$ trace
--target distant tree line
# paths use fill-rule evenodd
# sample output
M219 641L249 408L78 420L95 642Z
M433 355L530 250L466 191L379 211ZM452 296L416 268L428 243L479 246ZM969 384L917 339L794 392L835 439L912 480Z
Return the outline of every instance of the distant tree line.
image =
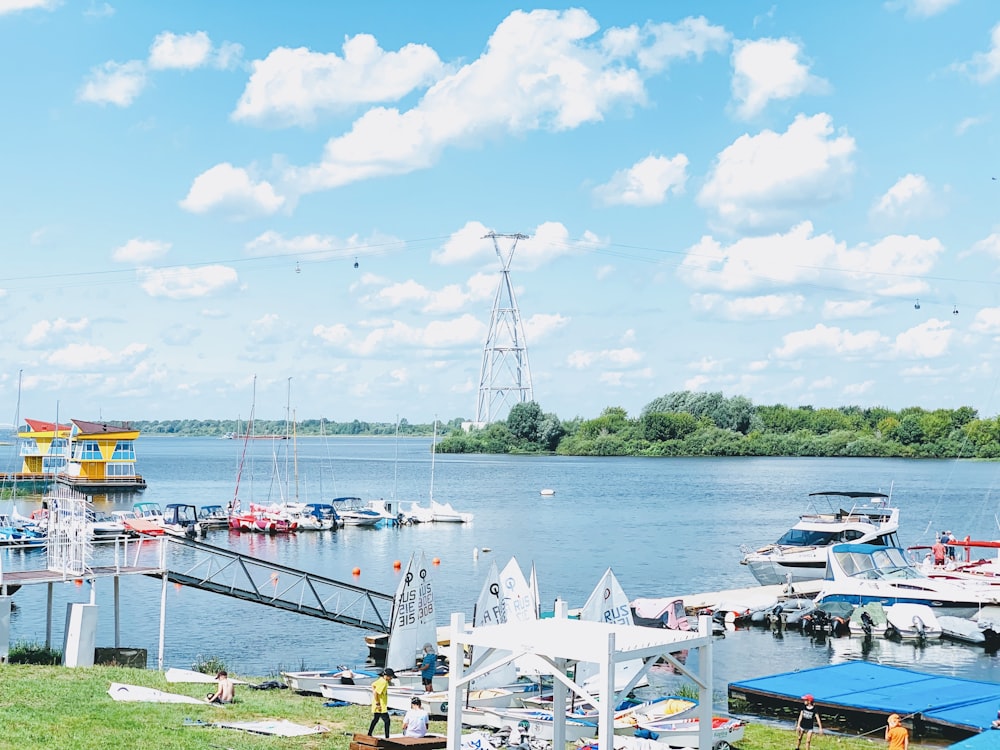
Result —
M561 420L557 415L543 412L537 401L515 404L506 420L464 430L462 417L437 423L439 453L512 453L605 456L832 456L931 458L1000 458L1000 418L981 418L972 407L930 410L912 406L896 411L881 407L756 406L745 396L726 397L721 393L683 391L666 394L649 402L637 417L630 417L622 407L607 407L597 418ZM309 419L290 423L283 420L255 420L254 435L339 436L391 436L397 433L397 423ZM145 435L203 436L246 435L247 423L236 420L167 420L133 422L131 426ZM436 428L433 423L421 424L399 419L398 435L430 437Z
M756 406L744 396L725 398L723 394L685 391L667 394L650 401L634 419L621 407L607 407L596 419L563 421L531 401L513 406L506 421L465 432L453 431L438 445L439 452L466 453L553 453L561 455L617 456L821 456L936 458L1000 458L1000 419L979 417L976 410L967 406L929 411L915 406L896 411L881 407L859 407L815 408L811 406Z
M180 420L131 421L130 426L144 435L196 436L207 437L245 437L248 432L256 436L306 437L315 436L394 436L398 427L395 422L366 422L355 419L349 422L338 422L322 419L308 419L292 423L284 420L255 420L251 427L247 422L236 420L205 420L188 419ZM434 431L434 423L412 424L404 418L399 420L398 431L399 436L431 436ZM456 419L446 423L439 421L437 428L440 435L455 429L461 429L462 419Z

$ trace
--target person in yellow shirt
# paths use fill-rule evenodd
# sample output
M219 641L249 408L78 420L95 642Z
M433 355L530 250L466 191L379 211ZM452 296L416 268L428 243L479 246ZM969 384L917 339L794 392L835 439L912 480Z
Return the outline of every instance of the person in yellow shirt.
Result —
M888 750L908 750L908 731L901 723L901 719L898 714L894 713L889 715L887 723L886 738L888 745Z
M381 720L384 724L384 730L385 738L388 739L390 734L390 716L388 712L388 687L395 674L391 668L385 668L378 678L371 683L372 696L372 712L373 716L367 734L372 737L377 724Z

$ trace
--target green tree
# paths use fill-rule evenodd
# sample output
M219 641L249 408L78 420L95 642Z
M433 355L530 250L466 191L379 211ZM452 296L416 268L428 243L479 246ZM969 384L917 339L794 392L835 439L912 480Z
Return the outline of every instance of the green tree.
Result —
M506 421L507 426L511 434L516 438L533 443L539 443L540 430L543 414L541 408L538 403L531 401L516 404L512 407Z

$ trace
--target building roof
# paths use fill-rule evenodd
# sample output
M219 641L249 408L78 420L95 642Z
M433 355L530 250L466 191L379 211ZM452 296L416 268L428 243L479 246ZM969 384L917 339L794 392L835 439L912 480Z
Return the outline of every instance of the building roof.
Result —
M105 434L116 434L133 433L138 434L138 431L131 428L125 425L105 422L92 422L75 419L71 420L75 428L75 435L93 436Z
M25 419L24 421L28 427L30 432L55 432L57 427L56 423L39 420L29 419ZM68 431L72 425L67 424L60 424L57 428L61 431Z

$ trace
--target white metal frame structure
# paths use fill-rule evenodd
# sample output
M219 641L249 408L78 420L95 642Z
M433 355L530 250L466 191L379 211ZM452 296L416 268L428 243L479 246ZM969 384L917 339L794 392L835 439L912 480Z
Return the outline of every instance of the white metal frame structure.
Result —
M85 497L69 497L47 496L48 510L46 544L48 570L69 576L80 577L90 572L93 554L93 546L87 525L88 512L92 512L92 507Z
M711 617L700 617L698 632L680 631L566 619L566 603L558 601L554 618L473 628L468 626L463 613L452 614L448 655L451 668L448 691L447 750L460 750L464 694L474 679L512 660L517 660L519 666L553 676L553 706L565 705L568 690L599 708L598 743L601 748L613 748L614 710L617 703L615 687L615 664L642 658L644 664L618 694L626 694L643 678L658 659L664 659L698 686L699 748L712 748L713 687ZM600 664L598 696L594 696L567 676L567 668L578 660ZM554 714L552 748L565 747L566 713ZM698 649L698 672L694 673L669 654L691 648ZM466 645L482 655L468 669L462 664Z
M528 237L522 234L499 234L492 232L483 238L491 238L501 265L501 276L495 295L488 334L484 347L478 394L475 424L484 426L500 416L502 408L534 400L526 342L519 311L510 277L510 267L517 242ZM506 239L511 241L508 249L502 250L497 239Z

